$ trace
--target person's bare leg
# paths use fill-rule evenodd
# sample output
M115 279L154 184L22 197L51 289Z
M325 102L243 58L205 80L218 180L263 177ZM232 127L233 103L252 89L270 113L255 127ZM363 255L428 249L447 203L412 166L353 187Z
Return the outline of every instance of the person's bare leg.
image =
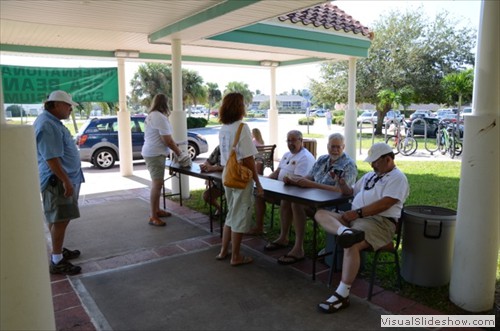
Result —
M292 210L291 203L283 200L280 203L280 224L281 228L279 237L272 242L283 245L287 245L289 241L289 233L292 222L293 215Z
M63 244L64 244L65 232L70 220L65 220L65 221L54 223L49 225L49 229L51 234L52 246L52 254L62 254Z
M340 214L321 209L317 211L314 217L317 223L323 227L325 231L332 234L337 235L338 228L343 225L341 221L340 220L341 215Z
M295 241L294 245L291 250L286 254L292 256L300 258L304 257L304 250L303 245L305 233L306 215L304 206L299 204L292 203L291 205L293 216L293 223L295 231Z
M246 257L240 254L240 249L243 236L243 233L233 232L231 234L231 243L232 247L231 260L231 265L238 265L250 263L254 260L250 257Z
M265 199L264 199L260 197L256 197L255 200L255 216L256 226L250 230L249 234L259 234L264 232L264 217L266 209L266 204Z
M161 191L163 184L163 180L161 179L154 179L152 181L150 193L150 199L151 217L157 217L157 214L160 209L160 201Z
M229 244L231 242L231 238L232 234L231 227L225 225L223 229L222 241L221 248L220 252L217 257L219 259L223 259L227 256L228 252Z

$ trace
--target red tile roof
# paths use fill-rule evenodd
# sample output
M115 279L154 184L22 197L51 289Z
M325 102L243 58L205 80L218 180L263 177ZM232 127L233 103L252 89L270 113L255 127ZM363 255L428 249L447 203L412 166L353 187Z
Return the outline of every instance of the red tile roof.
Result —
M303 10L278 17L281 22L284 22L288 20L292 23L296 24L301 23L304 25L312 25L315 27L323 26L326 30L332 28L338 31L342 30L347 33L351 32L358 35L360 33L372 40L374 36L373 32L369 28L364 26L352 17L336 6L329 3L325 3L323 4L308 8Z

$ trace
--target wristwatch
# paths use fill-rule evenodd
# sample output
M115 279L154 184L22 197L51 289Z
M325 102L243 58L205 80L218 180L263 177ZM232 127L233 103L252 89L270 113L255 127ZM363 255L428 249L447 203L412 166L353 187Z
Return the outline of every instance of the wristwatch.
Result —
M360 208L356 210L357 213L360 218L363 218L362 208Z

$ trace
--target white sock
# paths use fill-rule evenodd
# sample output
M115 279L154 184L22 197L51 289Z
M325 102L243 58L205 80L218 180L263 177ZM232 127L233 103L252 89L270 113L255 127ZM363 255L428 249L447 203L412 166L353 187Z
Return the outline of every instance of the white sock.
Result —
M51 259L54 264L58 264L63 258L63 255L61 254L52 254L52 255Z
M350 292L351 285L348 285L342 282L340 282L336 290L336 291L340 296L344 297L344 298L349 296Z
M347 230L348 231L352 232L350 228L343 225L339 227L337 231L337 235L341 235L343 232Z
M349 296L351 286L346 284L342 282L341 281L336 290L336 293L342 297L345 298ZM339 300L336 296L332 295L328 300L327 298L327 302L332 303ZM342 303L338 303L333 306L337 309L341 307ZM319 305L325 309L328 309L328 305L324 304Z

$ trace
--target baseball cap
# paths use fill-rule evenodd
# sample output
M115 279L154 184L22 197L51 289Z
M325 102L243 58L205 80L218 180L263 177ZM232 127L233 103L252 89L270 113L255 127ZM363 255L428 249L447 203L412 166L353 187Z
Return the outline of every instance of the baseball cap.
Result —
M368 156L365 160L366 162L370 162L370 163L375 161L383 155L393 152L392 148L388 145L388 144L380 142L382 143L376 143L372 145L368 152Z
M78 104L73 101L71 95L64 91L60 90L56 90L56 91L51 92L47 100L48 101L57 101L64 102L73 106L77 106Z

